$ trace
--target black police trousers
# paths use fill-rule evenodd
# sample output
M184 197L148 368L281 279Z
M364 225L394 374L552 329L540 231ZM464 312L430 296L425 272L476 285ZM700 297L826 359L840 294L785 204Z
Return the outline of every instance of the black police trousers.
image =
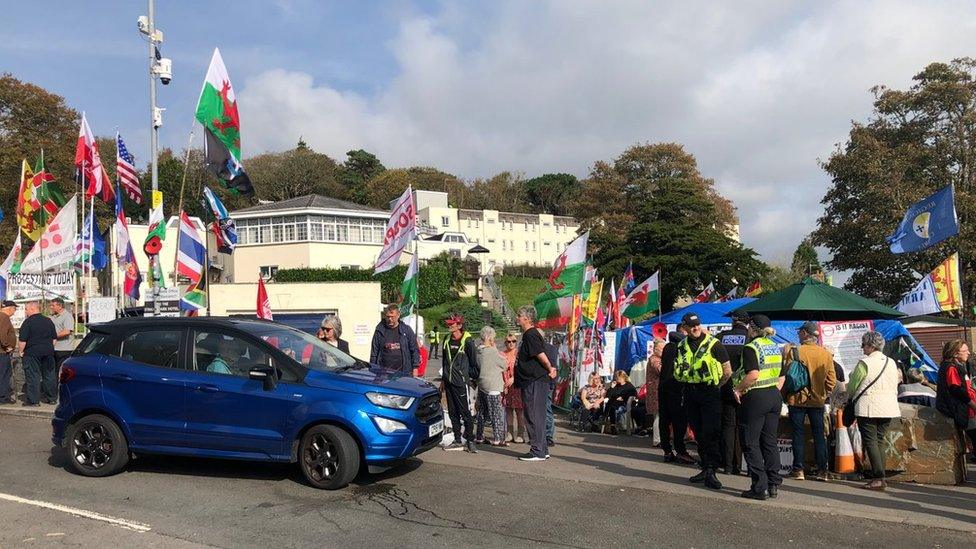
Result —
M700 384L686 384L685 389L685 405L688 421L692 427L698 447L700 466L704 471L715 471L721 465L720 446L722 406L720 387L716 385Z
M764 494L770 486L778 486L783 482L780 473L780 456L777 442L779 422L782 404L782 398L778 389L774 387L752 390L743 395L738 414L742 436L742 448L752 482L751 489L755 494Z
M665 454L676 453L680 455L686 454L685 437L687 429L687 420L685 410L683 406L683 386L678 381L669 381L660 382L658 393L659 401L659 421L658 425L661 447Z

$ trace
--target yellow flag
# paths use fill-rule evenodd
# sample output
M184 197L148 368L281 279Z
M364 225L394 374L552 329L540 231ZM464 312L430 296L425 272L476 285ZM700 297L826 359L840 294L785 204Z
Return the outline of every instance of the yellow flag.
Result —
M25 159L22 162L22 172L16 210L17 222L23 234L32 241L37 241L41 235L43 228L35 219L35 210L32 204L34 188L32 181L34 175L33 171Z
M958 252L948 258L933 270L930 276L933 282L937 301L941 310L944 311L957 310L962 308L961 285L959 274L959 255Z
M595 319L597 309L599 305L600 296L602 295L602 288L603 280L592 282L590 289L589 295L583 303L582 308L582 312L583 316L589 319Z

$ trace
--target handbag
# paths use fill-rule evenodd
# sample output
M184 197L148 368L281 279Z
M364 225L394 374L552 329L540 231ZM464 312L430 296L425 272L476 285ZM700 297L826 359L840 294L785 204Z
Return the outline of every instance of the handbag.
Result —
M806 365L800 360L797 347L793 346L791 349L791 360L786 370L783 390L788 394L795 394L810 386L810 378L809 371Z
M874 383L878 381L885 371L890 360L890 358L886 357L886 361L881 371L856 397L852 399L844 406L842 414L842 425L849 428L855 421L855 407L857 402L863 395Z

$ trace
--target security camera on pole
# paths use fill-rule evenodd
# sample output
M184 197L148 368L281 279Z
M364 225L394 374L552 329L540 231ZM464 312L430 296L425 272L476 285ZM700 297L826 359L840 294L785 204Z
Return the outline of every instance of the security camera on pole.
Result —
M156 78L158 77L163 85L168 85L172 78L172 60L162 57L158 45L163 42L163 32L156 28L154 19L155 13L154 0L148 0L148 16L140 16L137 20L137 26L140 32L148 37L149 49L149 59L151 146L150 162L151 170L151 186L153 193L153 203L159 202L156 196L158 192L158 130L163 124L162 113L165 109L156 106ZM159 315L158 286L154 285L152 291L154 307L153 312L155 317Z

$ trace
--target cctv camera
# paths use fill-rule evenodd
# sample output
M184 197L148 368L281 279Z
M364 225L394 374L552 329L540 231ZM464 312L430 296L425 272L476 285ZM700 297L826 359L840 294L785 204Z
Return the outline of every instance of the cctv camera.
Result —
M154 66L154 73L158 75L163 85L168 85L172 78L172 60L168 58L161 58Z
M147 35L149 34L149 20L147 16L143 15L138 17L137 22L137 26L140 32Z

